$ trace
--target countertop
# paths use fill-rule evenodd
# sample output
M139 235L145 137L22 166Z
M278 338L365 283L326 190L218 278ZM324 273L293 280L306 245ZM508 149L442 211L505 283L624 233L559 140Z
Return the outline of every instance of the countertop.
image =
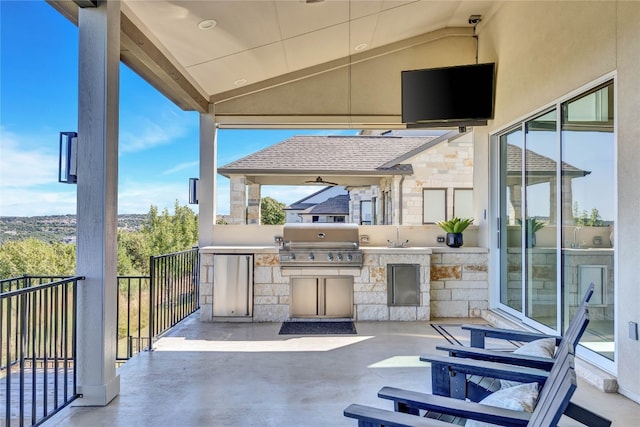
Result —
M360 246L364 253L399 253L404 254L427 253L487 253L489 248L473 247L469 247L451 248L446 246L438 247L399 247L377 246ZM223 245L219 246L207 246L199 249L201 253L210 254L223 254L227 253L231 254L260 253L278 253L279 247L274 245L270 246L262 246Z

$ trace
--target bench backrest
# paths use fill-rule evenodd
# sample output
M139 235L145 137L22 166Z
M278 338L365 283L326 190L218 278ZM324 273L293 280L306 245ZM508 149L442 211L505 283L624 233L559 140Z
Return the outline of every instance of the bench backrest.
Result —
M568 326L566 331L561 340L557 353L559 353L564 346L570 346L575 351L576 348L589 322L589 318L588 303L594 292L595 287L592 282L587 289L579 306Z
M577 386L574 368L574 360L573 351L566 345L559 353L547 380L541 390L536 406L527 426L530 427L543 427L556 426L569 404L572 396Z

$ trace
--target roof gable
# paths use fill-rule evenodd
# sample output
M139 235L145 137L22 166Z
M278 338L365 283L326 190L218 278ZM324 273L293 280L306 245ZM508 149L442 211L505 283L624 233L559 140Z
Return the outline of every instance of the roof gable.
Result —
M412 173L411 165L401 165L399 159L405 159L408 153L416 154L416 150L429 148L434 137L359 136L295 136L218 168L218 172L223 175L232 174L267 172L276 173L296 172L313 173L366 173L383 174L391 172L396 173Z

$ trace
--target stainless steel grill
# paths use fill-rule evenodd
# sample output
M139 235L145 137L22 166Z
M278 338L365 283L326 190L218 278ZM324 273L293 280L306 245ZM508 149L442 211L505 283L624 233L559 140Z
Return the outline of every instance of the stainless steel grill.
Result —
M280 267L324 267L328 266L347 267L362 267L362 252L359 248L359 230L357 224L335 223L298 223L294 224L285 224L283 231L283 242L279 253Z

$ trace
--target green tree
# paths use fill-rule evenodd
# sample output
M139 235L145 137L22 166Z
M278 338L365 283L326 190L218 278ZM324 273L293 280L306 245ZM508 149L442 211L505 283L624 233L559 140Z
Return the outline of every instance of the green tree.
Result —
M75 272L75 245L71 244L55 243L49 243L33 238L6 242L0 246L0 278L4 279L14 277L25 275L41 276L72 276Z
M276 225L285 223L285 214L284 210L285 204L278 201L274 199L269 197L261 198L261 224L267 224Z
M141 232L136 232L118 231L118 275L144 275L148 273L149 269L149 258L150 254L147 239L145 234Z
M157 207L152 205L142 230L147 240L150 255L157 255L166 254L189 249L198 243L198 219L196 214L187 206L181 207L176 200L175 209L175 215L171 216L166 208L159 215Z

